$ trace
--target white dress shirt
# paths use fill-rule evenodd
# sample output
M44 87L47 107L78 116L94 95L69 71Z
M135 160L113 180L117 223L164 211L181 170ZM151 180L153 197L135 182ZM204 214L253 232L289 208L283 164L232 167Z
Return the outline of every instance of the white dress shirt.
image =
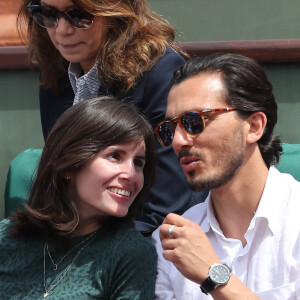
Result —
M280 173L275 167L271 167L269 172L264 190L257 209L245 235L247 244L244 248L240 240L225 237L220 228L213 211L209 195L205 202L191 208L182 216L199 224L208 237L221 261L229 266L237 277L263 300L283 300L300 299L300 182L296 181L291 175ZM173 264L163 258L158 228L153 234L152 238L158 253L158 272L156 286L156 299L167 300L171 299L184 300L214 299L212 297L201 292L199 285L185 278L176 268Z

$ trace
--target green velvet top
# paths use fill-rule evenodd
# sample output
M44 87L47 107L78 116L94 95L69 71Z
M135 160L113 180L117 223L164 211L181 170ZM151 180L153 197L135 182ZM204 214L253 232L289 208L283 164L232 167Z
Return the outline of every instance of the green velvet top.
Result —
M63 279L49 294L46 299L77 299L116 299L120 300L127 299L133 300L137 299L141 300L154 299L154 291L156 275L156 262L157 258L155 249L151 242L133 229L124 224L115 224L101 228L77 257ZM44 299L44 257L45 241L39 238L28 237L19 239L9 236L7 231L12 222L4 219L0 224L0 299L20 299L25 300ZM48 290L57 283L73 260L76 255L85 243L83 243L71 251L54 271L47 249L45 253L46 286ZM54 245L49 244L49 251L54 263L58 263L65 253ZM72 238L70 249L84 240L87 236Z

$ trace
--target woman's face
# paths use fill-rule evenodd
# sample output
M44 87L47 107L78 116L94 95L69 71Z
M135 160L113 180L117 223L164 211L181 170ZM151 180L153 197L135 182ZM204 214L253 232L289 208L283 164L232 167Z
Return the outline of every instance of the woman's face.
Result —
M95 16L93 23L89 29L78 29L71 25L67 20L62 17L59 19L57 27L46 29L53 44L67 61L80 64L84 72L87 73L94 65L97 59L97 55L102 46L107 31L108 19L105 17ZM54 7L60 11L64 11L70 8L76 7L71 0L42 0L40 4Z
M83 228L84 232L90 232L97 229L99 225L104 223L109 216L122 217L126 216L130 206L143 187L144 179L143 169L145 162L145 144L144 141L135 142L110 146L101 151L92 159L84 164L79 171L66 175L70 178L69 195L75 203L79 212L79 227ZM91 227L90 231L85 229Z

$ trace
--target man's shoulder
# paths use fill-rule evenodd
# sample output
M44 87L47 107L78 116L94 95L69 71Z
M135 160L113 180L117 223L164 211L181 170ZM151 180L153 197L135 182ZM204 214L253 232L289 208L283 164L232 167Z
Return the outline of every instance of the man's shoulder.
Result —
M276 168L275 167L271 167L269 171L269 176L268 180L271 184L274 189L278 188L282 190L283 189L292 191L295 190L295 192L300 190L300 182L293 177L294 176L288 173L284 173Z
M291 238L291 235L298 238L300 232L298 228L300 228L300 220L299 216L300 204L300 182L294 179L292 175L278 171L275 167L270 167L269 173L262 197L257 211L259 215L263 216L269 220L269 225L272 231L287 237Z

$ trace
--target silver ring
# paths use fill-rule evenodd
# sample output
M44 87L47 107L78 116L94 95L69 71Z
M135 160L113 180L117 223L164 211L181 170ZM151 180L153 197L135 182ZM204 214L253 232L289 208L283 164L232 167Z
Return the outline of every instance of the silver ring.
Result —
M170 237L173 237L173 231L176 226L177 225L171 225L169 228L168 233Z

